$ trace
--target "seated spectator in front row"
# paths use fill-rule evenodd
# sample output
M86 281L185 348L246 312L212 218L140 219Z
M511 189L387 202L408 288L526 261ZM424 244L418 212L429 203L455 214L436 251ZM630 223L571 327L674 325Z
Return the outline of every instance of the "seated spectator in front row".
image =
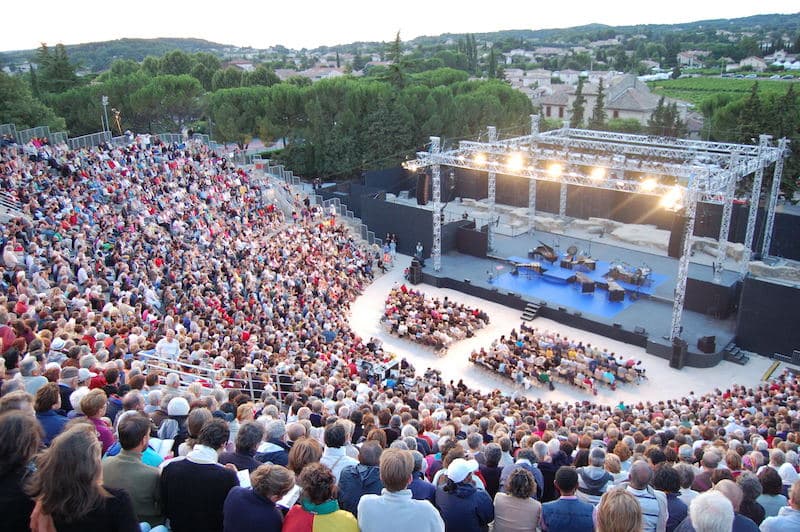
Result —
M498 492L494 499L495 516L494 525L494 532L536 532L540 521L542 507L541 503L533 498L537 489L534 477L526 470L521 468L516 470L509 476L504 492Z
M42 430L38 422L28 413L16 409L0 414L0 446L0 504L0 514L2 518L4 532L28 532L30 516L35 503L24 491L24 485L34 471L33 459L40 447Z
M227 423L220 419L213 419L201 428L197 443L187 456L177 458L167 463L162 470L160 486L161 503L165 514L170 519L170 528L172 532L197 532L221 530L223 525L223 505L229 491L240 484L233 467L229 468L218 463L218 454L228 441L229 431Z
M31 531L57 531L112 530L122 532L139 532L140 528L130 495L126 491L105 486L100 464L101 444L92 425L84 422L79 422L54 439L49 450L37 460L37 469L30 481L29 492L36 502L30 519Z
M780 509L778 516L766 518L762 523L760 529L763 532L779 532L793 530L800 530L800 479L792 485L789 494L789 505Z
M363 443L359 451L359 464L345 467L342 471L339 478L339 491L338 498L340 507L358 517L357 509L360 499L367 494L379 495L383 487L380 478L379 466L382 449L379 443L375 441L368 441Z
M219 455L219 464L233 464L238 471L246 470L252 473L263 464L254 458L256 451L264 436L264 430L261 424L255 421L250 421L241 425L236 436L235 448L235 452L224 452Z
M141 413L128 413L120 420L118 428L119 440L122 450L116 456L104 458L102 462L104 484L110 488L123 489L131 496L138 521L148 523L152 526L163 525L164 517L159 507L159 470L142 462L142 454L148 445L151 424L148 418Z
M428 501L414 499L412 492L408 487L412 480L415 467L415 461L412 452L395 449L388 449L380 456L380 478L384 487L380 495L364 495L358 505L358 524L361 532L405 532L411 528L416 532L444 532L444 522L438 512Z
M283 524L283 515L275 503L292 489L295 480L294 473L282 466L269 464L262 464L251 475L252 488L235 487L229 492L224 504L224 532L281 532ZM237 441L241 435L243 426L237 435Z
M328 467L319 463L313 463L306 466L296 479L302 490L300 501L291 508L286 516L282 532L319 532L323 531L338 532L359 532L358 524L355 518L351 513L340 509L337 500L337 488L335 476Z
M592 505L579 500L575 495L578 485L578 475L573 467L563 466L556 471L554 482L560 497L554 501L548 502L542 505L541 529L545 531L558 532L562 531L579 532L593 532L594 528L592 515L593 511Z
M457 458L448 465L446 473L446 481L437 487L435 498L435 504L440 512L448 530L466 532L485 532L489 523L494 520L494 507L492 501L484 490L479 490L475 485L472 478L473 474L479 467L476 461Z

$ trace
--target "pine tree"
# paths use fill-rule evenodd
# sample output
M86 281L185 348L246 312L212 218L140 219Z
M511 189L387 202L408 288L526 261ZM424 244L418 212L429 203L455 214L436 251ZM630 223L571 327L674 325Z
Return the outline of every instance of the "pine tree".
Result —
M598 92L593 111L592 116L589 122L588 127L589 129L600 130L604 129L606 125L607 115L604 105L604 84L601 77L598 87Z
M739 115L737 137L736 141L747 144L757 142L759 135L766 129L764 126L763 107L758 90L758 84L756 81L752 86L749 95L745 101Z
M496 77L497 62L495 54L494 47L493 46L490 50L489 62L488 66L488 70L487 74L490 79L495 79Z
M584 78L580 76L575 93L575 99L573 103L570 121L570 128L578 128L583 125L585 110L585 98L583 94Z

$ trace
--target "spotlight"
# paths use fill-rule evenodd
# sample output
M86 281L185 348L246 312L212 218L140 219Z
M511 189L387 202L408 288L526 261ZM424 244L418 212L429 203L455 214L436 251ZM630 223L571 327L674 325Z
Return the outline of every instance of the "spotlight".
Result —
M509 155L506 166L511 170L518 171L522 169L524 165L524 161L523 157L521 153L516 152Z
M644 192L651 192L657 187L657 182L655 178L647 178L640 183L640 189Z
M487 158L486 154L482 153L476 153L473 160L475 164L480 165L485 165L487 162Z
M552 178L556 178L560 177L563 171L562 165L558 163L552 163L547 169L548 175Z
M597 167L591 170L590 177L591 180L597 182L602 181L606 176L606 169L599 167Z
M682 198L682 192L680 187L676 185L669 190L660 200L660 205L664 208L670 210L674 210L679 209Z

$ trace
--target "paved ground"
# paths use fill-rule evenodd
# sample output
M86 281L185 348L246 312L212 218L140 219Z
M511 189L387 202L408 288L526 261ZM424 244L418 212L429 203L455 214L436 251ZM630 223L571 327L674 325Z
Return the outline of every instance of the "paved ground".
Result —
M463 378L466 384L486 391L497 388L507 393L521 393L507 380L475 366L468 361L471 351L482 346L488 347L492 340L520 325L520 312L515 310L455 291L422 284L416 287L428 295L439 297L446 295L451 299L484 309L490 315L490 324L472 338L453 344L445 354L437 355L430 349L415 343L394 337L381 328L379 322L387 295L394 284L403 282L402 272L410 263L410 257L398 255L398 264L386 274L378 278L352 306L350 320L351 327L363 338L378 337L383 341L386 349L406 358L421 372L428 367L439 369L446 380ZM692 391L699 394L718 388L726 388L733 384L756 385L773 360L755 355L745 367L724 361L715 367L707 369L687 368L676 370L668 367L668 361L648 354L641 348L608 339L604 337L561 325L551 320L538 318L532 323L535 327L557 331L570 338L579 338L586 342L641 359L650 379L639 385L622 385L615 392L603 387L597 397L592 397L574 387L561 384L552 392L539 387L526 392L529 396L558 401L572 401L588 399L607 404L617 404L621 399L627 403L642 400L659 400L686 396Z

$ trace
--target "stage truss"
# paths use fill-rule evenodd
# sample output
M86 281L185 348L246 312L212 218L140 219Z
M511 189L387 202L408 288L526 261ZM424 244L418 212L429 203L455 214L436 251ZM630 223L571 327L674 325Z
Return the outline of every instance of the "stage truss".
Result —
M496 180L497 173L529 179L529 230L533 232L536 207L536 181L560 182L559 215L566 216L567 186L573 185L661 197L664 208L685 210L686 224L674 298L670 338L674 341L680 337L690 253L698 202L721 204L723 208L717 258L713 267L717 279L724 267L730 221L738 183L746 176L755 174L750 190L743 273L747 268L752 251L763 175L766 168L774 163L773 181L768 199L763 254L768 254L787 141L782 138L777 147L772 145L770 135L760 135L758 146L628 134L568 128L568 122L561 129L540 133L538 116L531 115L531 135L498 140L495 127L488 127L488 142L461 141L456 149L441 151L440 137L430 137L430 151L417 153L417 159L404 163L407 170L416 171L431 167L433 198L433 240L432 259L434 271L441 270L441 220L442 212L440 166L446 166L488 172L488 246L493 251Z

